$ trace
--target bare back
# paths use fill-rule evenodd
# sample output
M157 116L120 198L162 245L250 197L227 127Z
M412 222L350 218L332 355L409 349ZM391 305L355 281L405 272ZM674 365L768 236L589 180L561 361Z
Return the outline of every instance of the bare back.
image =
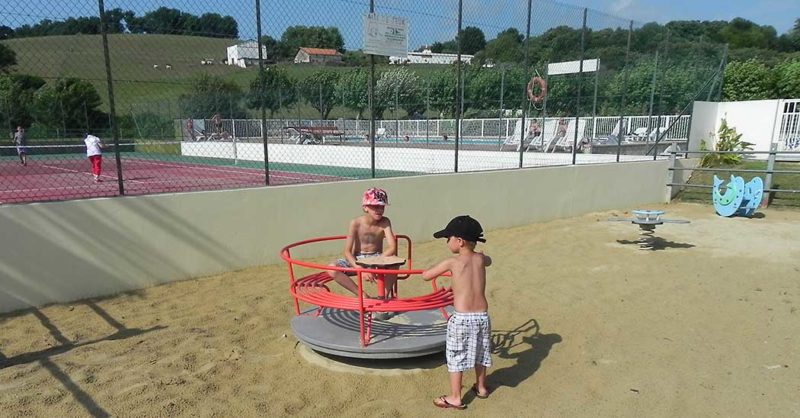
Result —
M452 259L451 265L452 281L452 286L454 297L454 307L457 312L467 313L468 312L486 312L488 308L488 303L485 297L486 273L486 269L485 256L481 253L470 252L460 254Z

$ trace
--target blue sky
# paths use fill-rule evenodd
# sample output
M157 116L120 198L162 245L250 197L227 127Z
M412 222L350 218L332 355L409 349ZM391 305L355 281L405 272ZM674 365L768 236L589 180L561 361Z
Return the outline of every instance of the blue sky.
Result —
M562 0L558 2L533 0L533 34L560 24L580 26L581 8L589 7L589 26L597 28L627 26L627 20L634 20L636 25L652 21L663 23L673 20L729 20L735 17L742 17L763 25L772 25L780 35L791 29L795 20L800 17L800 0L673 0L668 2L655 0ZM293 25L337 26L344 35L348 50L361 47L361 14L368 9L369 0L262 0L263 33L278 38L286 27ZM374 0L379 13L406 16L410 22L410 47L415 48L422 44L452 39L456 28L457 0ZM208 11L214 11L237 18L241 38L253 38L256 32L253 8L254 0L105 0L106 9L118 7L135 11L139 15L162 6L180 9L198 15ZM38 22L44 18L56 20L71 16L97 14L97 0L7 0L0 3L0 25L16 26ZM525 32L527 0L463 0L464 26L478 26L490 40L500 31L512 25Z

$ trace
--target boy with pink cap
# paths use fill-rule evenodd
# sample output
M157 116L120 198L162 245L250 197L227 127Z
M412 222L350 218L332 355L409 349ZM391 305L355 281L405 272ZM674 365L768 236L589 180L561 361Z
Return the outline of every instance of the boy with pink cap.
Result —
M357 268L356 260L367 257L382 256L396 256L396 238L389 218L383 216L385 208L388 204L388 196L385 190L378 188L368 188L362 196L362 209L364 213L350 222L344 249L344 258L338 260L330 265L345 268ZM348 276L356 274L334 271L330 273L336 282L354 294L358 295L358 285ZM385 285L387 289L392 289L396 278L392 276L386 276ZM370 275L365 273L364 277L373 282L374 278ZM383 243L385 238L387 244L385 249Z

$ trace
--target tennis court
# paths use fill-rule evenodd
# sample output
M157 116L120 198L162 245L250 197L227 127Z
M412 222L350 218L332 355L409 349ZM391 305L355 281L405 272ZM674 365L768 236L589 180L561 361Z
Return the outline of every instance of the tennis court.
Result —
M90 164L84 154L84 147L76 145L49 145L45 146L30 146L27 166L21 165L12 147L0 147L0 204L115 196L119 195L118 172L114 151L105 151L100 183L93 182ZM263 162L215 158L183 156L169 149L172 144L120 144L120 153L125 195L132 195L245 188L265 186L265 170ZM323 182L371 177L370 170L302 164L270 163L270 185Z

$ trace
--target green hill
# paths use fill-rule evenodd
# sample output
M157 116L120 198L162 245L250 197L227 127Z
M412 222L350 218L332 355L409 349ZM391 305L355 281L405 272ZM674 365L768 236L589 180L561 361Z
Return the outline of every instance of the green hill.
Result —
M237 40L173 35L147 35L118 34L109 36L109 48L117 103L123 107L134 104L169 101L186 91L192 78L201 73L216 75L235 80L244 86L255 76L254 70L225 65L227 47L238 42ZM70 35L66 36L36 37L6 40L2 43L14 50L17 56L18 65L14 68L15 72L35 75L48 79L63 77L75 77L91 81L101 94L102 100L107 101L105 71L101 35ZM214 65L201 65L201 60L214 59ZM166 64L171 64L171 69L166 69Z
M109 47L117 108L118 113L150 111L170 117L175 117L181 113L176 104L178 97L189 89L194 78L203 73L220 76L241 86L243 91L247 91L250 83L257 75L258 67L244 68L225 65L227 47L236 44L239 40L175 35L109 34ZM15 51L18 64L13 70L17 73L36 75L51 80L61 77L73 77L90 81L96 87L103 101L103 111L107 111L106 78L101 35L67 35L58 36L22 38L0 41ZM302 80L323 68L334 71L352 71L350 67L281 63L291 77L297 80ZM299 117L315 118L320 116L308 103L300 102L296 107L282 110L276 117L294 118ZM355 112L337 105L330 114L330 118L355 117ZM420 65L413 68L420 76L436 71L442 71L442 65ZM214 59L213 65L202 65L201 60ZM388 66L384 64L378 67L379 72ZM166 64L170 64L171 69L166 69Z

